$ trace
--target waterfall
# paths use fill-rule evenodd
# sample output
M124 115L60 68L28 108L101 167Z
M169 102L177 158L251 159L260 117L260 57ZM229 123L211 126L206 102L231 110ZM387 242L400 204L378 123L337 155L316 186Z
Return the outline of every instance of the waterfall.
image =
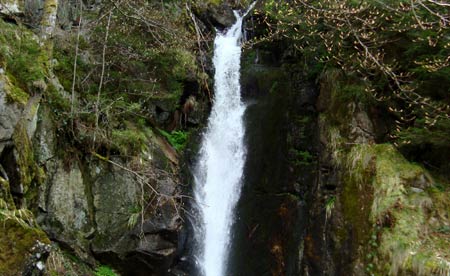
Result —
M197 203L200 216L200 224L196 231L196 237L198 245L196 256L201 273L206 276L221 276L225 274L230 240L230 231L233 221L233 212L240 195L242 176L245 158L243 115L246 107L241 101L240 88L241 29L244 16L235 11L236 23L224 33L218 33L214 42L215 90L213 105L206 132L203 137L200 153L196 169L194 173L195 185L194 196Z

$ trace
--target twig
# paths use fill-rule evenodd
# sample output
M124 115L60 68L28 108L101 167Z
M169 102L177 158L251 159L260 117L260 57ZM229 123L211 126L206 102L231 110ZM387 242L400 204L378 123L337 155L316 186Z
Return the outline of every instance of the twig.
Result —
M98 128L99 120L99 113L100 97L103 84L104 75L105 71L105 58L109 33L110 26L112 14L112 11L110 11L108 18L103 48L102 55L102 67L100 81L98 90L96 103L95 108L96 116L95 125L95 129L93 139L93 143L95 146L96 138L96 133Z
M79 44L83 17L83 5L82 0L79 0L80 19L77 31L77 36L75 50L75 54L73 70L73 74L71 92L71 110L72 128L72 132L74 127L73 122L74 115L75 95L75 85L76 81L77 63L79 51Z

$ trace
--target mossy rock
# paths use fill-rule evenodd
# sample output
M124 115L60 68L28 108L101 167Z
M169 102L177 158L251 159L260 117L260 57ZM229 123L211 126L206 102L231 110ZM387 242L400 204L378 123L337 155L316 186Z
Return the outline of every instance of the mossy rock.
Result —
M426 190L433 185L433 180L423 168L409 162L391 145L378 145L373 147L377 155L377 173L373 183L375 192L371 215L373 222L382 227L379 251L383 256L389 260L389 266L380 266L380 271L394 275L401 273L424 275L445 275L450 273L450 255L448 249L450 245L450 235L439 235L431 229L430 221L441 219L443 225L448 225L450 219L435 216L450 206L450 200L441 200L449 197L449 193L444 191L431 196Z
M18 123L18 124L13 135L13 139L15 147L17 153L16 158L17 165L19 170L20 181L24 187L24 192L27 192L34 178L40 175L40 171L35 161L32 145L26 129L23 120Z
M24 106L25 106L29 98L29 96L23 89L13 83L16 82L16 81L14 77L10 75L9 77L5 75L0 75L0 81L4 83L3 87L5 94L6 92L7 100L11 103L16 103L23 107Z
M371 256L366 259L368 272L383 275L446 275L450 270L450 255L448 251L450 244L450 233L441 233L436 230L450 223L448 216L444 215L450 208L449 192L432 189L433 179L421 166L409 162L391 144L384 144L372 145L366 144L355 146L347 153L340 156L345 159L341 164L345 166L347 171L341 199L345 219L352 228L353 238L365 248L362 256ZM341 231L339 235L343 239L348 238L348 234ZM428 192L431 188L433 193ZM431 225L434 220L435 226Z
M9 276L21 275L27 265L29 256L33 251L33 247L40 242L40 243L49 244L49 240L43 231L32 227L26 227L14 220L9 219L7 220L0 218L0 228L2 233L0 236L0 275Z
M7 206L3 206L4 207L11 208L15 208L14 202L11 194L10 191L9 181L6 180L2 177L0 177L0 200L3 200L6 205ZM2 206L0 206L1 209L2 207Z
M23 26L11 24L0 20L0 49L0 58L4 68L9 74L10 81L13 82L13 92L12 97L23 102L24 97L23 93L32 94L36 88L33 83L39 82L43 82L48 74L48 67L50 52L39 44L37 36Z

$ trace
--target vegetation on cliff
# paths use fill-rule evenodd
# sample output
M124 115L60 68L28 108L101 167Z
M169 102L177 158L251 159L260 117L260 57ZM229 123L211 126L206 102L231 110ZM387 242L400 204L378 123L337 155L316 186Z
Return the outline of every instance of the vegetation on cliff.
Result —
M450 270L448 248L449 233L445 231L449 224L448 212L450 195L448 157L450 150L450 97L449 58L450 52L448 3L440 1L327 1L296 0L292 1L269 1L261 3L254 19L259 29L255 31L256 38L248 42L248 46L262 49L271 44L286 46L283 57L288 62L297 64L307 72L306 76L320 85L321 99L317 104L321 137L325 137L334 168L338 172L337 189L329 195L325 194L322 205L331 226L327 231L333 252L353 252L350 269L357 275L364 273L371 275L446 275ZM337 264L342 255L338 254L333 257Z
M442 160L436 163L438 152L449 153L450 99L449 95L450 83L449 58L450 52L448 4L438 1L335 1L315 1L297 0L288 2L266 1L261 7L259 21L268 28L268 33L252 43L263 43L268 40L282 40L306 60L305 71L320 73L324 66L341 68L363 89L342 91L342 97L353 97L363 101L368 100L377 101L389 115L391 121L395 122L386 137L416 157L417 161L428 162L442 172L448 171L448 165ZM435 156L421 159L418 155L427 151L435 152Z
M14 107L15 114L5 114L1 108L2 116L17 118L11 136L0 142L0 222L6 235L0 241L0 270L2 275L15 275L27 268L42 270L47 253L41 255L42 259L30 264L32 250L37 242L50 243L41 227L56 239L65 242L80 263L75 266L66 253L53 250L47 265L49 274L72 273L80 275L114 275L109 267L99 267L95 273L91 267L96 262L88 251L90 241L95 239L96 250L109 249L123 234L131 238L136 237L125 233L134 231L156 213L156 206L164 206L164 216L158 217L171 222L159 226L169 233L178 231L180 213L176 209L180 200L176 197L178 155L182 152L188 138L188 128L201 123L202 119L190 120L200 100L207 104L209 79L205 62L206 48L209 43L207 30L193 13L198 4L185 1L146 1L106 2L91 5L81 1L68 5L55 1L43 1L44 15L37 10L30 10L31 14L22 14L22 2L18 7L18 13L6 14L0 12L0 93L5 93L5 105ZM99 209L123 208L115 202L134 204L138 214L127 205L122 213L110 215ZM107 184L117 187L104 191L97 182L100 168ZM52 211L65 197L58 194L61 188L67 194L70 202L62 203L69 208ZM170 237L160 238L169 248L165 254L172 256L174 252ZM99 193L105 194L108 199L98 203ZM116 250L134 250L127 244ZM112 241L101 238L116 235L117 239ZM48 201L47 194L60 196ZM150 250L157 245L150 244L143 246ZM33 138L37 127L40 137ZM34 222L38 213L40 226ZM109 227L116 222L118 227ZM55 30L46 31L56 26Z

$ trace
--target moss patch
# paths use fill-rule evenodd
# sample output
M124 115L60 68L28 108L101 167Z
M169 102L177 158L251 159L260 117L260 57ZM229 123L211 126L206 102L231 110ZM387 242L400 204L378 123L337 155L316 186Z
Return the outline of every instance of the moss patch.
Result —
M15 148L17 155L16 160L19 171L20 180L24 188L25 197L30 201L34 200L37 195L37 189L31 189L32 184L39 184L45 179L45 175L42 169L40 169L35 160L34 154L31 142L28 136L27 131L25 125L25 121L22 119L17 125L14 132L13 137Z
M0 214L0 228L2 232L0 236L0 274L5 276L20 275L20 274L29 254L31 253L31 249L38 241L49 244L49 241L44 232L36 228L24 226L16 220L10 219L6 219Z
M34 87L33 83L44 80L48 74L48 62L50 53L46 51L39 45L37 36L24 27L19 25L9 24L0 19L0 58L1 66L14 77L14 81L10 78L13 82L14 93L10 96L14 99L22 100L24 98L23 93L24 92L31 94Z
M406 160L392 145L386 144L378 145L358 145L353 147L347 155L346 163L348 173L341 198L346 221L354 226L357 241L365 241L367 254L374 263L367 267L369 272L381 275L411 275L444 275L450 272L450 233L438 230L449 223L448 213L450 204L448 191L443 191L433 188L429 188L434 182L423 168ZM374 238L369 240L371 231ZM372 195L374 200L369 200Z
M18 86L14 83L16 83L15 79L12 75L8 76L4 75L0 75L0 81L4 83L4 90L6 94L7 98L7 100L11 103L17 103L22 106L25 106L29 98L29 95Z
M0 209L4 209L15 208L14 202L12 196L10 192L10 187L9 182L2 177L0 177Z

